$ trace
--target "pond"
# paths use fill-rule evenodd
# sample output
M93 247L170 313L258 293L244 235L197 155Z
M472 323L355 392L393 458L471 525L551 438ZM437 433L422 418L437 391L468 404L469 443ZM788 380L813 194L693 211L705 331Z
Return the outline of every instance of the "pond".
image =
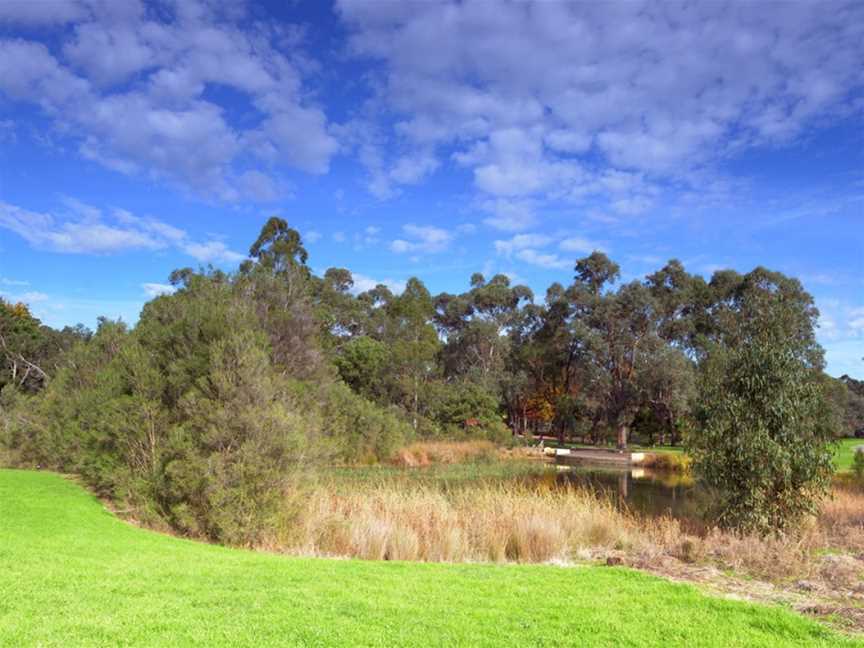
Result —
M536 461L505 461L486 464L463 464L430 466L423 468L396 468L390 467L344 468L337 471L338 481L349 486L361 482L379 481L423 485L446 490L468 488L482 484L516 483L545 488L578 486L590 489L600 497L608 498L618 505L639 514L653 516L668 515L697 526L707 497L690 477L679 473L635 467L622 467L584 463L568 466Z
M636 513L653 516L668 515L684 521L699 521L705 502L705 495L690 476L668 471L659 471L637 467L611 467L607 465L585 464L570 466L550 466L539 479L554 480L557 485L576 485L589 488L602 497L608 497L618 504Z

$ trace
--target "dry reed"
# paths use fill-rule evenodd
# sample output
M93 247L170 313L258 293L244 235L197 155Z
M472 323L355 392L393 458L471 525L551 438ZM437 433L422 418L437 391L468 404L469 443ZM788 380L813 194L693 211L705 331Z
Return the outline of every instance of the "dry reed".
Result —
M420 486L399 489L384 483L346 493L338 489L317 488L305 497L305 506L291 519L290 529L281 540L284 550L308 554L383 559L434 561L490 561L539 562L571 559L581 551L606 549L646 551L661 538L676 537L680 532L678 523L670 518L663 518L647 523L618 509L610 502L597 498L590 492L574 488L546 491L517 486L484 486L445 493L433 488Z
M671 558L681 562L708 564L774 581L792 578L814 578L832 586L841 581L850 587L864 565L858 558L826 560L826 550L860 552L864 547L864 493L835 488L834 498L826 501L819 516L794 535L762 537L711 529L692 534L670 517L645 518L617 508L614 503L582 488L546 489L515 484L484 485L447 491L424 485L362 484L349 491L319 483L310 489L297 491L281 534L270 546L294 554L351 557L377 560L530 562L571 561L622 555L632 565L651 568Z
M495 445L489 441L483 440L473 440L469 441L432 441L416 442L398 450L391 461L394 465L402 467L421 467L436 464L452 464L494 460L498 458L498 452Z

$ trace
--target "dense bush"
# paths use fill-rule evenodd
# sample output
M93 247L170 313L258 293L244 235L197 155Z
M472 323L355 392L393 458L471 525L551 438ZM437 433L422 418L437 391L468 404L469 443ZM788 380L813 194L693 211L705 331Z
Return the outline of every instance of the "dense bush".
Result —
M795 354L787 342L775 337L763 336L757 342L732 349L715 350L706 361L702 381L701 428L690 440L695 472L716 494L712 513L722 526L766 533L792 527L805 515L816 511L820 500L828 491L833 468L831 447L832 430L827 423L825 398L811 368Z
M317 328L309 325L303 293L293 294L292 308L279 312L270 300L287 298L285 292L257 289L274 283L266 268L252 268L236 278L217 272L180 274L176 294L159 297L146 305L134 330L103 320L94 336L72 347L56 375L38 397L4 392L4 408L13 408L4 420L3 437L19 462L80 474L93 489L143 518L164 523L183 532L237 544L260 542L273 525L292 471L318 461L375 461L388 458L411 431L403 419L359 396L332 375L316 350ZM301 355L292 350L299 344L314 351Z
M497 396L481 385L467 381L440 384L431 396L431 416L449 438L481 438L496 442L503 442L512 435L504 422Z

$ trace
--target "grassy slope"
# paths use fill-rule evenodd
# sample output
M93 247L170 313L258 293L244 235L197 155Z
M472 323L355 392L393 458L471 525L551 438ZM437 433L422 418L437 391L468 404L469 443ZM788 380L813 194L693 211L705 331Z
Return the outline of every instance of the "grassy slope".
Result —
M835 462L838 471L847 471L851 470L854 453L854 449L859 446L864 446L864 439L852 438L845 438L840 440L835 451Z
M145 645L293 645L350 646L373 645L601 646L654 645L673 646L854 645L811 621L780 609L710 598L685 585L673 584L622 568L561 568L542 566L445 565L288 558L205 545L137 529L114 518L78 486L54 474L0 470L0 646Z

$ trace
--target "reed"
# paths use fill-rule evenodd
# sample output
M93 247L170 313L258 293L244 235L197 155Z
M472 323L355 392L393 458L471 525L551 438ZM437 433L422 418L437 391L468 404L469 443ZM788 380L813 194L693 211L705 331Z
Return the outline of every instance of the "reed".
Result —
M666 560L705 564L773 581L794 578L816 578L833 587L832 579L847 583L857 578L864 563L856 558L864 548L864 493L836 487L833 497L825 502L819 515L809 521L798 533L764 537L709 528L695 534L670 517L645 517L617 508L613 502L581 487L549 488L511 483L484 484L469 488L445 489L426 484L386 483L360 483L350 489L333 487L319 481L312 487L296 490L278 535L269 548L300 555L351 557L376 560L403 560L437 562L576 562L616 556L635 566L652 569ZM826 553L853 552L851 560L825 559Z
M401 467L421 467L436 464L451 464L496 461L499 457L499 453L496 447L492 442L485 440L472 440L470 441L430 441L416 442L402 448L397 451L391 461L395 465Z

